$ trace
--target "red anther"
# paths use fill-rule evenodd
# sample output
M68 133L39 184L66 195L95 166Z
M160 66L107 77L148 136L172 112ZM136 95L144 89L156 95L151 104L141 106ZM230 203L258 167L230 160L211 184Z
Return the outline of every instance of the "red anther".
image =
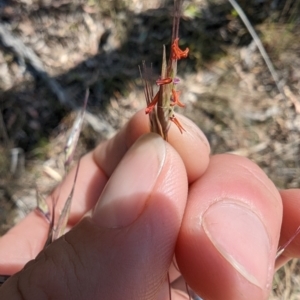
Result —
M151 102L148 104L146 110L145 108L145 113L148 114L153 110L158 101L159 97L159 92L157 92L157 93Z
M172 89L172 101L171 106L179 105L177 106L182 107L186 106L179 100L179 96L180 92L178 91L174 91L176 90Z
M161 79L161 78L156 80L156 83L158 86L163 85L170 84L172 82L172 78L168 77L168 78Z
M178 128L181 133L182 134L185 130L178 120L175 116L171 116L173 117L170 117L170 119Z
M189 48L184 49L186 50L181 50L178 45L179 39L180 38L176 38L173 42L172 47L172 59L174 60L178 60L187 57L189 52Z

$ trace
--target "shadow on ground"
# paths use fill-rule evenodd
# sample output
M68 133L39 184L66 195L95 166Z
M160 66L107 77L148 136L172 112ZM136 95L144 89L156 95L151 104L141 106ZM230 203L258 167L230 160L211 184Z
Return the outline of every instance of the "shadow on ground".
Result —
M16 75L8 89L5 85L0 92L2 113L8 136L12 145L24 148L27 151L34 148L36 144L53 132L63 118L70 110L80 106L86 89L90 89L89 109L95 113L104 112L111 99L117 99L139 84L138 66L144 60L153 64L154 74L159 74L162 48L163 44L169 45L171 32L172 1L168 1L163 7L143 11L138 13L123 6L118 2L116 7L101 2L99 6L88 7L83 1L67 2L55 1L51 3L36 2L31 7L15 0L2 3L0 16L8 31L40 55L43 64L43 56L55 54L56 46L68 48L71 43L70 52L76 52L76 43L84 42L80 35L96 35L97 48L94 55L82 55L84 60L77 64L71 63L65 58L66 63L54 68L48 62L47 71L48 77L20 52L2 42L3 60L10 72ZM180 34L182 47L189 46L190 50L189 59L181 63L180 69L185 70L185 74L193 72L213 60L226 55L228 45L243 46L252 40L227 2L218 4L208 0L208 5L199 8L191 0L185 8L188 17L183 17ZM260 22L270 15L266 4L250 5L243 1L245 11L251 13L253 22ZM90 25L87 20L99 26L91 26L85 31L76 30L80 23ZM59 99L59 92L65 100ZM53 81L59 85L53 87ZM53 77L52 73L60 73ZM62 55L68 56L68 51Z

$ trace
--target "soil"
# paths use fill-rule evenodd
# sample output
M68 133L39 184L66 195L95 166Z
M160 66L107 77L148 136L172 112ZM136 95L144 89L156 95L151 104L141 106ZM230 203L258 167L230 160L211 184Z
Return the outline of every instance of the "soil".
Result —
M172 2L137 0L94 1L46 0L15 0L11 1L0 1L0 105L0 234L4 233L16 222L36 206L36 185L42 194L47 194L57 183L62 175L62 154L67 133L71 127L77 111L81 107L86 89L90 90L88 109L78 149L78 156L93 148L99 142L112 136L138 110L146 106L138 67L144 60L152 64L154 74L159 74L163 44L170 45ZM179 63L179 75L181 79L181 101L187 105L180 112L192 119L204 131L210 143L213 154L231 152L248 157L258 164L279 188L298 188L300 184L299 156L300 152L300 105L299 101L300 81L300 60L299 1L258 1L254 4L246 1L239 1L259 35L280 78L280 86L286 94L280 93L254 42L235 12L227 1L186 0L184 6L180 34L182 45L190 48L189 58ZM299 265L294 261L275 276L273 295L269 299L298 299L300 294L299 281ZM18 157L16 166L12 166L12 157Z

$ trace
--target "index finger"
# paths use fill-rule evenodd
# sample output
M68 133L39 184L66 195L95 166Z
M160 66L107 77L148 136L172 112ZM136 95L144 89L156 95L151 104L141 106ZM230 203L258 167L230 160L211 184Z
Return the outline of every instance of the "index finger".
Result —
M177 115L178 118L186 131L182 135L175 126L170 126L168 142L174 147L181 157L185 165L189 183L193 182L203 174L207 167L209 162L210 146L204 134L191 120L181 115ZM141 135L149 131L149 120L145 115L144 111L139 111L116 136L117 137L107 141L96 148L94 158L98 165L103 167L102 168L109 177L127 150ZM108 156L111 159L107 160ZM112 157L111 153L114 153Z
M280 193L282 198L283 206L283 219L282 223L280 239L279 244L279 249L284 246L284 252L277 258L276 263L276 269L280 268L283 265L291 259L300 257L300 247L299 249L300 241L300 237L298 231L300 224L300 212L299 205L300 189L291 189L289 190L281 190Z
M116 136L109 140L102 143L93 151L84 156L81 161L72 203L69 221L69 225L74 225L81 219L84 214L94 207L108 179L124 155L134 142L143 134L149 131L148 117L140 110ZM4 236L0 240L0 274L12 274L20 270L26 262L36 257L43 247L48 234L49 224L39 215L34 210L26 218L13 228ZM178 151L185 165L188 176L189 182L192 182L202 175L208 165L209 159L209 146L205 137L195 124L181 116L180 120L187 131L182 136L175 126L171 126L169 143ZM48 202L52 199L58 199L57 210L61 211L64 202L67 198L71 190L75 175L76 170L74 167L63 181L48 198Z

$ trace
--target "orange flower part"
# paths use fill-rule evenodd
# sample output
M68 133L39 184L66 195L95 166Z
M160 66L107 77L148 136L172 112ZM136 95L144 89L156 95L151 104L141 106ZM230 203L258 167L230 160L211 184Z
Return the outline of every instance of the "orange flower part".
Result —
M184 49L186 50L181 50L178 45L179 39L180 38L175 38L172 45L172 59L174 60L178 60L187 57L189 52L189 48Z
M174 116L170 117L170 119L178 128L181 133L182 134L185 130L176 117L173 115Z
M147 106L145 110L145 113L148 114L153 110L158 101L159 95L159 91L158 91L153 99Z
M178 91L174 91L176 90L172 89L172 102L171 106L179 105L177 106L182 107L186 106L179 100L179 96L180 92Z
M161 79L161 78L156 80L156 84L159 86L161 85L170 84L172 82L172 78L168 77L168 78Z
M157 92L157 93L151 102L148 104L146 110L145 108L145 113L148 114L153 110L158 101L159 97L159 92Z

